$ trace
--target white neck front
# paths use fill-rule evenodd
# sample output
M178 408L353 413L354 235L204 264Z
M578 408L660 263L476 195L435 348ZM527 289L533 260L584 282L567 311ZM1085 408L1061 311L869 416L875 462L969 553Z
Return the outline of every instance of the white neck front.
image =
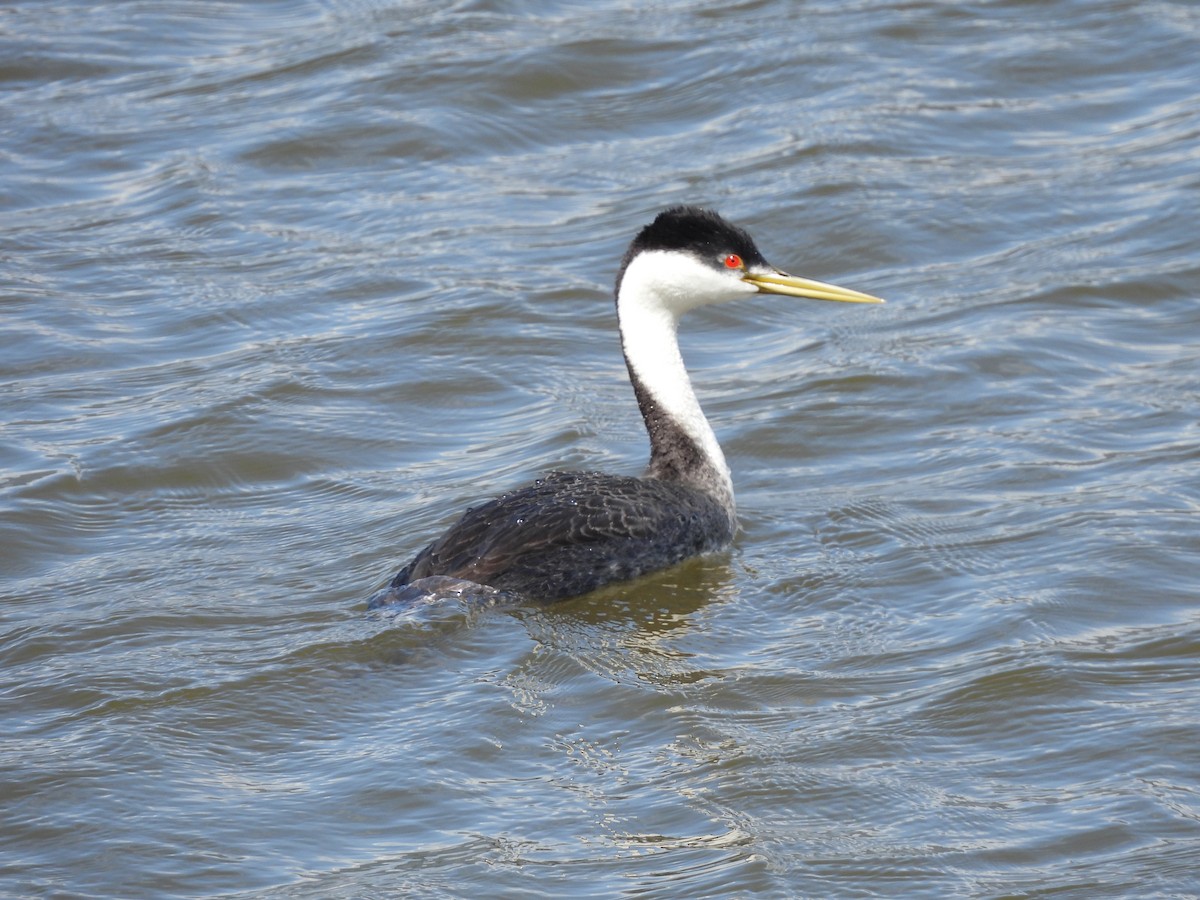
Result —
M645 254L633 260L624 273L617 304L623 346L631 377L645 396L639 396L652 442L652 470L657 454L671 452L670 446L658 446L656 442L670 441L673 436L670 429L656 428L656 422L665 419L694 445L704 464L696 474L699 482L715 482L707 486L732 506L733 495L731 474L718 441L701 408L684 365L677 339L677 325L680 312L697 304L695 290L688 292L686 302L674 288L681 278L664 279L661 261L655 261L652 254ZM725 295L708 300L701 295L701 303L728 299L728 281L721 280ZM695 284L694 273L686 273L689 277L681 280Z

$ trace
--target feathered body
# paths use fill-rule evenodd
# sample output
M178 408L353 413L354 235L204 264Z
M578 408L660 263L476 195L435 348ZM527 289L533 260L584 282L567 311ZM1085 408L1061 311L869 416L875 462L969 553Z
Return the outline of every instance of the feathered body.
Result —
M727 509L711 495L675 481L591 472L558 472L467 511L443 536L428 546L392 580L391 587L398 588L430 576L447 575L528 598L546 601L581 595L609 583L631 579L726 545L733 538L734 522Z
M678 206L663 212L637 235L624 256L616 280L615 297L626 365L650 440L650 462L643 477L559 471L470 510L404 568L369 602L372 608L411 600L425 592L501 592L530 600L551 601L584 594L609 583L627 580L728 545L737 529L732 480L723 453L693 391L679 351L675 326L686 310L764 292L860 302L880 302L874 297L783 274L767 263L748 234L711 211Z

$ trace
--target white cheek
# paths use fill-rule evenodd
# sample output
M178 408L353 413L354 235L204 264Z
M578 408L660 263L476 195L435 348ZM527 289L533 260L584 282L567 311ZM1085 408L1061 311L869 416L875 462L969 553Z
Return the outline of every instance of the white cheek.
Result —
M756 293L757 288L741 280L739 272L732 270L726 272L715 269L684 253L657 251L647 251L636 257L626 269L620 289L624 298L637 298L636 302L660 305L675 315L699 306L728 301Z

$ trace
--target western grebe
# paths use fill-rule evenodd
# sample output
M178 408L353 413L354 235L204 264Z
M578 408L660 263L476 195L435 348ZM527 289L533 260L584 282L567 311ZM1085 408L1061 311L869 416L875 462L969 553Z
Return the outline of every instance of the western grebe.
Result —
M588 472L556 472L470 510L406 566L369 601L369 609L431 596L511 594L528 600L549 601L580 595L609 583L631 579L729 544L737 528L732 480L724 455L693 391L677 342L677 319L690 309L764 293L836 301L882 303L878 297L786 274L768 264L748 234L711 211L683 206L663 211L635 237L620 264L615 289L617 317L627 369L650 439L650 463L641 477Z

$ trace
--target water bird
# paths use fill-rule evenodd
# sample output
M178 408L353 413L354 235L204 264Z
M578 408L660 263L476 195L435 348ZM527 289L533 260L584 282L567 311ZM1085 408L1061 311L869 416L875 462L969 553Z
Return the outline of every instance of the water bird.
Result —
M584 594L607 584L628 580L730 544L737 528L732 478L722 450L695 394L678 348L677 324L681 314L698 307L766 294L836 301L883 303L872 295L787 274L769 264L747 232L714 212L688 205L665 210L637 234L621 261L615 284L616 314L626 366L650 441L650 462L641 477L593 472L557 471L467 511L369 600L369 609L450 596L478 599L510 596L530 601L552 601Z

